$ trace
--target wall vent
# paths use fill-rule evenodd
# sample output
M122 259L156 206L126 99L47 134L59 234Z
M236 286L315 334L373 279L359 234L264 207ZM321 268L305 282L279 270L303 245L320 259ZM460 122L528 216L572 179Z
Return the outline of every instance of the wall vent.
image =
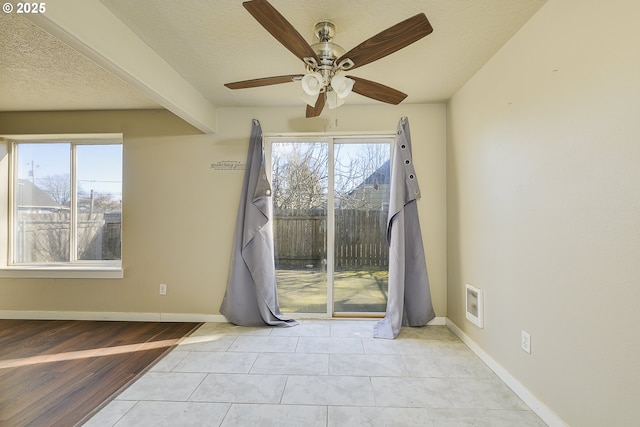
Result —
M480 328L484 328L483 292L483 291L469 284L466 284L466 319L473 323Z

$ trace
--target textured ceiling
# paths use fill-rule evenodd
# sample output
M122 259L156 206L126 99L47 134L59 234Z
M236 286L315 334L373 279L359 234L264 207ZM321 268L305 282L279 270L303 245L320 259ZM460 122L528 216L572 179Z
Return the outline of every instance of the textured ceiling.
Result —
M0 111L36 111L163 108L141 94L79 53L33 24L15 14L2 14L0 16Z
M356 70L352 74L393 87L408 94L407 104L446 101L538 10L545 0L300 0L268 0L309 42L313 44L313 26L319 20L328 18L338 26L334 41L347 50L383 30L417 13L424 12L434 28L434 33L400 51ZM304 73L304 64L283 47L235 0L99 0L112 13L212 104L218 106L304 105L299 98L301 91L298 83L232 91L222 85L227 82L287 74ZM157 104L75 51L29 22L14 14L0 16L0 110L120 109L125 108L159 108ZM346 102L355 104L378 103L353 93Z

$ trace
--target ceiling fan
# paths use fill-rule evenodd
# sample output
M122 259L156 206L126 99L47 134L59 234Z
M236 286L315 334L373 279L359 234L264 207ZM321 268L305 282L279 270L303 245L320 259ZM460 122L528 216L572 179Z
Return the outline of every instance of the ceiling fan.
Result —
M320 115L325 105L334 108L344 103L344 99L351 91L376 100L396 105L406 98L407 94L379 83L349 75L345 77L344 72L370 63L397 51L430 34L433 30L424 13L417 14L373 36L347 52L332 41L335 34L335 25L326 19L315 24L314 32L319 42L310 46L295 28L266 0L252 0L242 3L248 12L271 34L285 47L306 64L306 74L296 74L261 78L224 84L228 89L241 89L301 81L304 92L303 99L307 102L306 117L315 117Z

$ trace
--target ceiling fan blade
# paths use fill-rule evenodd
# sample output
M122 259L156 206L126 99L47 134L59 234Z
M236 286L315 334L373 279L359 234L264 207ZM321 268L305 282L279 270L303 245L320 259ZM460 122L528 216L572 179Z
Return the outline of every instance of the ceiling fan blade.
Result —
M354 64L353 69L367 64L384 57L401 49L428 35L433 31L432 27L424 13L420 13L397 24L385 30L363 42L340 57L335 63L339 63L344 59L348 58L352 60Z
M293 75L287 75L270 77L247 80L223 84L228 88L231 89L238 89L251 88L272 85L292 82L300 79L305 75L301 74L295 74Z
M315 58L318 63L319 59L314 51L307 42L300 34L272 5L265 0L254 0L244 2L243 5L252 16L273 36L285 47L293 53L297 57L302 60L306 57L310 57Z
M315 106L311 106L307 105L306 112L306 117L309 118L316 117L320 115L325 105L326 99L326 92L321 92L318 97Z
M383 102L396 105L403 101L408 95L397 90L379 83L364 79L352 76L346 76L355 81L352 91L361 95Z

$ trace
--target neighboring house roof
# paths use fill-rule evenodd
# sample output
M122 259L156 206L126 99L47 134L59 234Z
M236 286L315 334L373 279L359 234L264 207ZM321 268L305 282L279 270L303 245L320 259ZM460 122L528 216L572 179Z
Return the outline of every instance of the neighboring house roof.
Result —
M390 160L388 160L383 164L379 168L363 181L363 183L359 187L366 185L390 184Z
M366 178L356 187L347 194L352 195L356 193L360 190L368 186L374 186L374 188L380 185L390 185L390 160L385 161L379 168Z
M378 208L380 207L384 208L388 203L389 194L388 191L390 183L390 162L389 160L384 163L375 171L367 177L355 188L347 194L347 198L350 202L344 201L350 204L355 203L354 207L366 209Z
M17 203L19 208L35 208L60 209L64 209L65 207L56 202L47 192L40 188L30 181L25 179L19 179L17 190Z

